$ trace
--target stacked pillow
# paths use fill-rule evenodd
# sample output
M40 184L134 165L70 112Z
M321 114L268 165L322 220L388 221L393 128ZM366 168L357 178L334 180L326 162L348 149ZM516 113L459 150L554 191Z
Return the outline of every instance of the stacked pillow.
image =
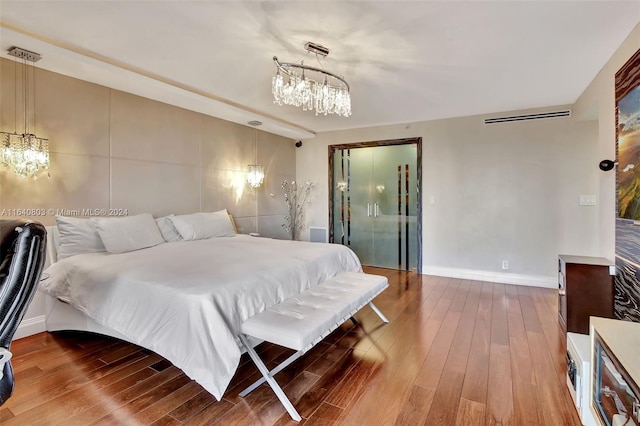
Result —
M59 235L59 246L57 249L57 258L58 260L79 254L99 252L104 252L106 249L98 233L93 220L71 217L57 216L56 219Z
M101 217L91 219L108 253L121 253L138 250L144 248L151 247L165 242L155 221L151 214L147 213L128 217L106 218Z
M211 213L195 213L187 215L169 216L168 219L173 225L183 240L195 240L229 236L235 235L235 230L226 209Z
M155 219L149 213L132 216L115 218L105 217L87 219L72 217L57 216L56 221L60 237L60 244L58 248L58 260L78 254L101 252L118 253L124 253L154 246L166 242L172 242L184 240L194 240L218 237L234 236L236 232L232 221L226 209L211 213L197 213L186 215L171 215Z

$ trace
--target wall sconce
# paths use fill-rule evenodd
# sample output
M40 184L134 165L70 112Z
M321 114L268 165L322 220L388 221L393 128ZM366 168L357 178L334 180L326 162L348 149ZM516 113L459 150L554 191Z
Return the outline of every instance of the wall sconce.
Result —
M249 169L247 177L247 181L252 188L258 188L263 183L264 177L264 169L262 165L250 164L248 167Z
M380 185L376 185L376 189L381 195L384 192L385 188L385 186L381 184Z
M339 181L336 183L336 187L340 192L344 192L347 188L347 182L345 181Z
M609 171L613 169L618 163L617 161L609 160L602 160L599 164L599 168L603 171Z

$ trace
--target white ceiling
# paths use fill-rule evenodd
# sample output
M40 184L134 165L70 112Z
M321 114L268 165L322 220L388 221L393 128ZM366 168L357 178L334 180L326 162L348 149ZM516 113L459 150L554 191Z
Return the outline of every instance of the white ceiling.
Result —
M296 139L310 137L319 132L567 104L573 103L640 20L640 1L335 1L8 1L0 0L0 48L4 51L15 45L44 55L36 66L245 124L255 118L265 123L262 129ZM324 68L345 77L352 89L352 117L320 116L291 107L273 105L270 89L274 55L284 62L297 62L305 56L304 43L312 40L332 49Z

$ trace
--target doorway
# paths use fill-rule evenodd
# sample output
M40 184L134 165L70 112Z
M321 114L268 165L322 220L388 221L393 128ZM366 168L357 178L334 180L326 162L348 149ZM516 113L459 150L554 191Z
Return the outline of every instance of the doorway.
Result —
M421 150L422 138L401 139L329 146L329 241L349 246L359 257L363 265L403 270L416 270L421 273Z

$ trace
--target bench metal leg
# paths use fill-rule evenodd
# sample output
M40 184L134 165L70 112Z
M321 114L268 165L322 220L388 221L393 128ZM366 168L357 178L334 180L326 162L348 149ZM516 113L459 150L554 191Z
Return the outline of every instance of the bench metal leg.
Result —
M389 321L386 317L373 303L374 302L369 302L369 305L373 310L380 318L384 323L389 323Z
M283 391L272 376L269 371L251 345L243 334L239 334L240 339L258 369L263 376L265 380L270 386L293 420L298 421L302 419L301 417Z
M300 357L306 352L302 351L298 351L292 355L273 369L274 370L269 371L269 376L273 377ZM262 377L238 394L240 397L244 397L254 390L266 381L264 377Z

